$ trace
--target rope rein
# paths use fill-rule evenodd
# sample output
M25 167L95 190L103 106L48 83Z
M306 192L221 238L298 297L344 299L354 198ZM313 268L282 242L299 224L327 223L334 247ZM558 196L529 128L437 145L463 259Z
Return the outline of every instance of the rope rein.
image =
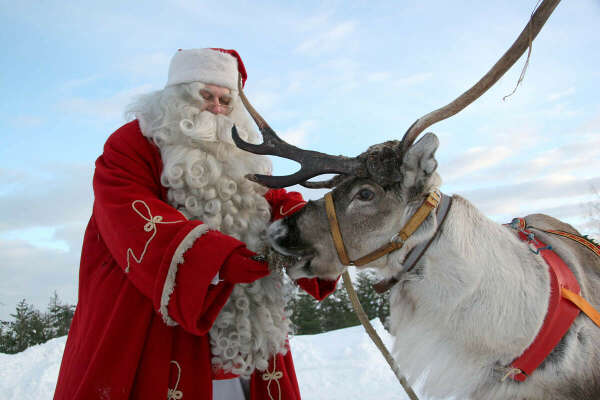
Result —
M342 275L345 288L350 298L354 311L371 339L380 351L401 385L411 400L419 400L417 396L409 384L404 376L400 373L399 368L389 351L388 351L381 338L377 333L370 322L358 298L355 290L354 290L351 278L347 270Z

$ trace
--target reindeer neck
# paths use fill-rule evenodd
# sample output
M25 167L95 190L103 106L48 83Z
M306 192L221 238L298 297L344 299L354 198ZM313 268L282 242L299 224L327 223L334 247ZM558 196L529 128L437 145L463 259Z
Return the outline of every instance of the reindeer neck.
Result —
M492 221L486 217L469 202L459 196L454 196L454 201L437 243L429 249L425 262L429 264L425 269L430 268L440 275L431 274L432 279L444 276L455 279L442 286L456 295L458 299L485 293L498 296L498 301L502 300L508 305L512 303L508 300L514 296L535 296L537 292L540 298L547 298L549 277L546 265L541 258L534 255L523 242L518 239L513 230ZM545 310L546 301L542 301L541 309Z
M454 372L446 369L430 370L431 381L449 382L462 376L480 376L489 376L497 368L508 365L528 347L541 327L547 309L549 294L549 277L546 265L533 254L514 234L511 230L488 219L464 198L454 195L452 206L439 235L419 262L413 275L392 289L391 298L392 311L391 320L392 333L396 336L395 351L406 354L408 376L419 376L420 363L424 369L437 365L448 365L449 359L455 358L462 369ZM425 364L418 360L424 355L430 361ZM475 365L480 366L467 372L463 369ZM413 347L421 351L412 358ZM498 382L502 375L500 371L495 378ZM440 342L445 344L442 352Z

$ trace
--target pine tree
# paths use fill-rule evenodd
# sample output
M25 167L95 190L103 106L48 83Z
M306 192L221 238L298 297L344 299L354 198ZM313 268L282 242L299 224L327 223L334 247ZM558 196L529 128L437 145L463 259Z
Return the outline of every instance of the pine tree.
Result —
M27 303L24 298L17 304L15 314L10 314L15 320L12 329L15 341L13 352L19 352L24 350L30 346L42 343L51 338L51 330L49 326L49 322L48 317L37 310L31 305Z
M291 319L295 327L295 333L300 335L305 334L314 334L354 326L360 323L355 313L348 295L340 280L336 291L319 303L309 295L301 290L296 292L287 305L291 312ZM368 272L359 272L354 283L357 295L369 319L379 318L387 328L389 313L389 294L377 294L372 286L376 281L375 274Z
M369 319L379 318L384 325L387 325L387 320L389 316L389 293L379 294L374 290L372 285L377 281L376 276L371 272L366 271L358 273L355 283L355 290L363 308Z
M16 307L15 313L10 315L15 319L12 321L0 321L0 352L5 353L12 354L20 352L31 346L43 343L50 339L67 334L74 312L75 306L61 303L56 292L50 300L47 312L43 313L36 309L24 299L19 302Z
M16 348L16 341L12 329L12 323L8 321L0 321L0 353L4 353L11 354L15 353L14 349Z
M344 328L357 325L360 323L352 308L349 298L341 283L338 283L338 287L336 291L330 295L319 304L319 309L323 330L327 331Z
M56 291L55 291L52 297L51 297L47 312L50 324L50 328L52 332L52 337L60 337L68 334L72 318L74 314L75 306L67 304L62 304Z
M308 334L314 334L322 332L321 322L319 317L319 313L317 307L317 301L310 295L303 291L299 291L291 301L289 307L291 310L291 320L295 328L295 333L299 335Z

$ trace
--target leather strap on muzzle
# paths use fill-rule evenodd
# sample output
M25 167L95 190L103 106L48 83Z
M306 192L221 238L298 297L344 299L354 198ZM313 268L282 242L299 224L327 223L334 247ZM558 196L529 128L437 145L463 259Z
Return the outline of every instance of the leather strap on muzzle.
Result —
M353 261L349 259L344 244L336 214L331 191L324 196L326 210L330 225L330 229L335 247L342 265L362 266L403 247L405 242L418 228L429 215L432 210L436 208L440 200L440 193L436 192L431 192L425 201L399 232L392 237L389 242L370 253Z

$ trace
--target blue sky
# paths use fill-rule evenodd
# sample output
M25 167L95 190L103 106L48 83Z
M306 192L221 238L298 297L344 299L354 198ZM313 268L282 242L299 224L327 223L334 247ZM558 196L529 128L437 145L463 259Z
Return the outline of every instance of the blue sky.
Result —
M21 297L43 308L55 289L64 300L75 303L77 294L77 272L82 236L92 205L91 179L93 164L109 134L124 122L122 110L136 95L164 87L169 60L177 48L212 47L236 48L243 57L249 76L245 92L274 129L290 141L301 146L335 154L357 155L371 144L399 138L415 119L449 102L477 81L512 43L527 22L536 1L307 1L299 2L249 1L210 2L185 0L133 2L66 2L53 1L13 2L0 0L0 83L4 94L0 109L0 319L6 319ZM502 100L515 86L525 59L521 59L488 93L461 113L430 128L442 141L437 154L444 192L466 196L495 221L502 222L533 212L546 212L573 224L586 233L598 234L599 227L589 224L589 202L594 200L593 187L600 188L600 36L598 30L600 3L594 0L562 1L534 43L530 64L523 83L511 98ZM292 173L294 163L275 160L275 172ZM307 197L319 197L322 192L304 192Z

